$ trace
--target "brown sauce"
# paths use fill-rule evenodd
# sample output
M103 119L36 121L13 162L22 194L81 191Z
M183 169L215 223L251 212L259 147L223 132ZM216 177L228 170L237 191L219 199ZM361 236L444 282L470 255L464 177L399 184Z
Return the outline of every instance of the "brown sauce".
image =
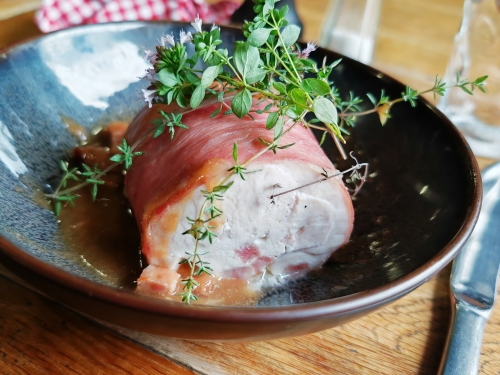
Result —
M63 207L60 216L60 229L67 244L80 258L85 265L90 267L108 283L114 286L120 287L135 288L135 283L142 270L143 260L140 251L140 234L135 219L131 213L128 201L123 195L124 179L122 174L116 173L105 178L106 184L99 187L96 201L92 202L90 187L85 187L77 191L79 197L76 201L76 208ZM109 147L108 138L99 133L85 143L90 146ZM74 157L70 160L70 167L79 167L82 162Z
M75 208L65 207L60 212L60 230L66 243L77 255L85 266L89 267L107 283L117 287L135 289L142 271L147 264L140 250L141 241L139 230L128 201L123 194L124 184L124 175L118 171L113 171L103 179L106 183L99 187L96 202L92 201L90 186L77 191L78 197ZM232 305L255 305L260 297L260 293L249 288L248 282L234 279L224 279L211 275L204 275L197 279L200 284L195 293L199 298L197 304ZM105 165L100 165L112 155L113 145L117 143L112 131L106 134L106 128L84 142L81 147L76 147L70 160L70 168L79 167L84 161L92 165L95 161L102 171ZM156 295L151 290L147 294L158 297L179 300L178 294L183 290L180 283L173 295ZM188 276L188 269L182 266L179 270L182 279ZM77 182L68 184L74 186Z
M128 202L121 192L123 185L121 184L117 187L100 187L96 202L92 202L90 188L84 188L78 191L79 197L74 208L63 208L60 215L60 229L68 245L75 250L86 265L92 268L108 282L115 286L133 287L142 269L140 250L140 235L134 217L128 213L129 207Z

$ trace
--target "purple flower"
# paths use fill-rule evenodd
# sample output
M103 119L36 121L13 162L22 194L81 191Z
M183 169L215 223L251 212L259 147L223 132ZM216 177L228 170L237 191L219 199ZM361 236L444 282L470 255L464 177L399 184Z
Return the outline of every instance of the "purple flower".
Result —
M202 31L202 20L200 19L198 13L197 16L193 22L191 24L197 33L201 33Z
M298 57L301 58L308 58L310 53L316 50L317 48L317 47L314 43L310 42L308 42L306 48L298 54Z
M148 104L149 108L152 108L152 101L157 98L156 93L158 91L154 90L148 90L142 89L143 95L145 100Z
M169 45L173 46L175 45L175 41L173 36L171 33L170 35L166 35L166 36L161 38L161 44L164 48L166 45L166 43L171 44Z
M191 32L185 33L184 30L181 30L180 33L179 38L180 36L180 42L181 44L193 42L193 38Z
M155 51L148 50L144 50L145 56L144 54L144 59L147 60L149 60L151 64L153 64L157 61L156 60L157 55Z
M151 68L146 70L146 75L144 78L153 84L157 81L156 70Z

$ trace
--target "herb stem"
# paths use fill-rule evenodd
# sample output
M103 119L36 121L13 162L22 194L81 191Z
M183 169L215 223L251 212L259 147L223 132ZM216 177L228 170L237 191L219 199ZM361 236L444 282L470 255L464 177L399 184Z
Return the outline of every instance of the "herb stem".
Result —
M275 20L273 12L270 12L271 16L275 25L276 30L278 31L277 34L281 42L281 44L289 61L293 68L296 75L297 80L300 84L301 78L291 57L289 53L288 48L285 44L282 37L281 33L279 31L279 26Z
M341 155L341 157L345 160L347 159L347 155L338 137L332 134L333 132L331 134L332 137L336 147Z
M295 78L293 73L290 70L287 65L276 52L269 44L270 43L266 42L266 45L274 56L278 59L287 72L289 73L292 78Z
M91 184L91 182L89 182L85 181L80 184L64 190L60 192L57 191L52 194L46 194L45 196L50 199L50 198L53 199L58 197L78 190L86 186ZM121 162L115 162L109 166L105 169L94 176L94 179L97 180L116 167L121 164L123 163Z
M306 126L309 127L319 130L323 131L327 131L329 130L325 127L320 126L308 123L307 122Z
M301 86L297 83L291 80L287 77L281 73L277 70L276 69L272 69L271 72L277 75L283 79L287 82L294 85L294 86L299 87Z
M227 58L221 54L216 50L215 49L214 53L221 58L226 65L230 67L230 68L234 73L237 78L241 81L242 80L240 76L237 71Z
M59 192L62 186L68 175L68 172L65 172L65 174L59 183L54 193L53 194L54 198L58 196L58 192Z

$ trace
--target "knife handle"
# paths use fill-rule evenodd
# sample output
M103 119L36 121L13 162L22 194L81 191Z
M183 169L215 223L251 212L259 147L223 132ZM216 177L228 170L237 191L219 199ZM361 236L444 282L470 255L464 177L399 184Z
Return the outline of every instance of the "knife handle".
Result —
M477 312L477 308L473 309L467 304L461 301L455 301L453 315L452 313L450 328L444 352L438 373L438 375L478 375L479 359L484 328L487 318Z

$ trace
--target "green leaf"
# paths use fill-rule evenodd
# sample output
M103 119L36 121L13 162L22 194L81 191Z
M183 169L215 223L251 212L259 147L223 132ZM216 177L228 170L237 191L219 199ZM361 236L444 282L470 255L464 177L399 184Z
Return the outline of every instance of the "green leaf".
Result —
M302 58L301 61L302 65L303 65L311 70L315 70L316 66L316 62L310 59L306 58Z
M193 83L199 81L199 76L190 71L186 71L185 70L184 75L186 79L189 83Z
M412 107L415 107L416 105L416 100L418 97L418 92L415 90L414 90L408 86L406 86L406 88L405 93L402 93L402 98L403 96L404 101L409 101Z
M174 90L170 90L167 94L167 104L171 104L173 98Z
M176 98L176 102L180 107L185 108L187 107L187 102L185 97L182 91L178 91Z
M206 62L208 66L219 66L223 63L223 59L219 56L216 54L212 53L209 58L206 59Z
M260 60L259 53L257 48L246 43L241 42L237 44L236 49L234 55L234 61L236 66L238 70L242 75L243 79L245 79L248 73L257 68Z
M286 115L292 119L298 119L299 115L304 111L304 109L295 105L294 105L287 109L286 114Z
M294 25L287 25L281 32L281 34L285 47L289 47L295 43L298 39L300 34L300 29L298 26Z
M472 91L468 89L465 85L459 87L466 93L470 95L473 95ZM412 104L413 106L413 103Z
M169 121L170 121L170 119L169 114L163 111L164 110L159 110L158 113L165 119ZM172 116L174 115L173 113Z
M194 90L190 99L190 104L191 108L195 109L196 108L200 105L203 100L205 96L205 88L202 83Z
M236 163L238 164L238 147L236 142L234 142L233 147L232 155L235 162Z
M290 143L292 144L288 144L283 146L279 146L276 148L281 149L285 149L293 146L294 145L296 144L294 143Z
M86 179L86 182L88 182L92 184L103 185L104 183L105 182L101 180L97 180L93 178L88 178L90 179Z
M211 66L209 67L203 72L201 80L201 85L205 87L205 88L210 86L218 75L219 70L219 66L215 66Z
M280 8L279 9L279 15L281 19L284 19L289 10L289 9L288 5L285 5Z
M318 97L314 100L313 105L314 113L318 119L326 124L337 124L338 118L337 111L335 105L329 100L323 97Z
M279 138L282 135L284 123L284 118L282 115L277 121L275 126L274 129L274 138L275 140Z
M278 92L282 94L286 94L286 88L285 84L284 84L280 82L273 82L273 86Z
M221 193L225 193L232 185L234 182L233 180L226 185L219 185L215 187L214 186L213 192Z
M68 172L67 166L65 162L62 160L60 160L60 167L63 171Z
M255 83L263 80L265 76L265 71L259 68L256 68L249 72L245 78L247 84L253 84Z
M237 94L233 99L231 103L231 108L234 114L239 118L244 117L249 111L251 107L252 103L252 98L251 94L249 90L245 88Z
M165 128L165 124L162 120L162 122L157 128L155 131L153 138L157 138L158 137L164 132Z
M290 98L295 102L301 105L306 106L307 104L307 97L303 90L302 90L298 88L293 88L289 93Z
M266 129L268 130L272 129L275 125L278 119L280 113L278 112L280 111L278 111L270 113L266 121Z
M259 137L258 139L263 145L268 146L271 144L272 143L270 143Z
M219 114L222 109L222 102L221 105L215 110L210 114L209 118L212 118Z
M55 216L59 216L61 209L62 205L60 201L56 201L54 204L54 212Z
M117 154L111 157L110 158L111 161L117 162L121 162L125 159L124 155L120 154Z
M314 78L308 78L304 80L300 83L300 87L308 93L315 93L318 95L326 95L330 93L330 89L329 85L325 82L321 80Z
M259 47L266 43L267 40L272 30L273 29L263 28L258 28L254 30L253 30L249 36L247 41L250 45L255 47Z
M368 93L366 94L369 99L373 105L377 105L377 101L376 98L370 93Z
M98 190L97 184L94 184L91 189L92 197L92 201L95 202L97 196Z
M166 68L163 68L158 74L158 78L160 82L169 87L173 87L177 85L178 83L176 75L172 72Z
M325 131L323 134L319 143L320 146L322 146L326 138L326 135L329 134Z
M263 7L262 12L262 13L265 17L270 11L274 9L274 1L272 0L266 0Z
M336 67L342 60L342 58L340 58L336 60L330 64L329 69L332 69Z
M486 75L481 77L480 77L475 80L474 83L478 84L486 80L489 77Z

